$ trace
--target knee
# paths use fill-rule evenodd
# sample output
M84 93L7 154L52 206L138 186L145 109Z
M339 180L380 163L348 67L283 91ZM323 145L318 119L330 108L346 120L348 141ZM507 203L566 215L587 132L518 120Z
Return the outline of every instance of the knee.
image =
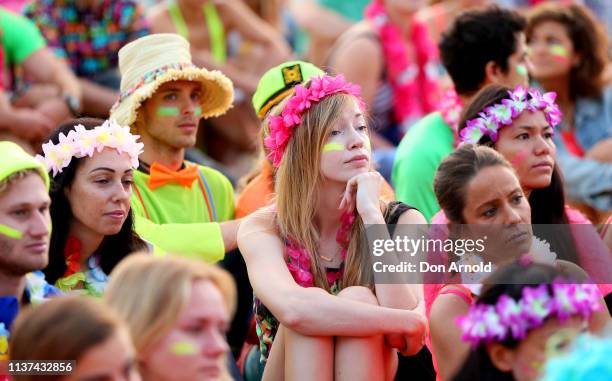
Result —
M360 286L352 286L346 288L339 292L337 296L343 298L370 304L378 305L378 301L376 297L370 289L366 287Z

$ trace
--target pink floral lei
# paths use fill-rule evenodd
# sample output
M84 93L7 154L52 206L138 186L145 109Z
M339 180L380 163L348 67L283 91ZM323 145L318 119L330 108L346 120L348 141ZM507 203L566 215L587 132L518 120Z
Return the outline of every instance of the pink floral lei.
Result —
M404 123L413 118L417 118L427 113L434 111L439 98L439 79L438 66L439 62L438 51L429 34L427 26L415 19L412 25L411 37L416 53L416 63L410 62L406 47L399 29L390 21L383 4L383 0L373 0L365 10L365 16L372 24L378 33L383 49L386 66L394 94L394 112L396 120L400 123Z
M314 283L314 277L311 270L311 256L305 248L292 239L288 239L286 248L287 254L287 261L288 268L294 279L301 287L313 287ZM356 218L354 213L344 213L341 217L341 225L336 236L336 240L341 248L341 255L344 262L346 258L350 235L350 230ZM343 269L335 273L327 273L327 281L330 286L338 279L342 277L343 273Z
M464 108L464 105L454 89L448 89L443 95L437 107L444 121L452 129L454 136L454 146L458 145L460 140L458 130L459 121Z

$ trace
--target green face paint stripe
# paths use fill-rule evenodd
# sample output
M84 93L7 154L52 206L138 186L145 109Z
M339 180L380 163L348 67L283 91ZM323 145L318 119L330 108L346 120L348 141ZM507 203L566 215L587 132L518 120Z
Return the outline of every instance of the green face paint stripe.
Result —
M200 117L202 114L202 108L201 106L197 106L194 111L194 114L198 117Z
M520 75L524 76L528 76L528 71L525 65L517 65L516 68L517 73Z
M371 151L371 143L369 139L365 141L365 145L368 150Z
M197 353L195 346L191 343L187 341L180 341L171 346L171 352L177 355L192 355Z
M552 45L550 48L550 52L558 56L562 57L566 57L568 56L568 52L567 51L563 46L559 45Z
M160 106L157 111L157 115L160 116L177 116L179 115L179 111L177 107Z
M15 229L3 224L0 224L0 234L17 240L22 239L23 235L23 233Z
M342 144L336 143L326 143L323 148L323 152L339 151L343 151L344 150L344 146Z

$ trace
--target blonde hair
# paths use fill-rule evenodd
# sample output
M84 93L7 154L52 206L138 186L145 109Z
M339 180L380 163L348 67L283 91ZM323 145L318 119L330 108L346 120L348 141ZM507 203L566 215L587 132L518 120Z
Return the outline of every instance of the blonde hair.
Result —
M67 296L57 298L37 306L31 306L19 315L11 332L10 355L10 360L77 360L77 365L79 360L86 352L109 339L120 329L125 329L125 325L114 312L102 304L98 299L81 296ZM14 375L13 379L18 381L55 380L62 378L37 375Z
M277 222L282 238L290 237L302 245L310 253L311 269L315 286L329 290L325 269L318 255L313 255L318 251L319 233L314 225L315 210L312 206L317 204L322 178L320 170L321 153L327 137L343 111L354 97L345 93L340 93L326 97L303 113L301 124L293 129L293 135L287 145L280 165L275 172L275 186L277 213ZM342 282L342 288L357 285L372 285L372 275L367 265L368 261L364 248L365 238L365 229L361 219L358 215L350 232L350 239ZM287 101L287 99L271 110L271 115L279 115ZM268 118L264 123L265 135L268 135Z
M235 308L236 291L232 278L227 272L212 265L183 258L171 256L160 258L141 253L135 253L120 262L113 272L104 295L104 299L127 323L137 351L141 353L147 350L159 340L163 338L176 324L180 313L188 302L193 282L199 280L211 281L219 290L223 296L228 313L232 316Z

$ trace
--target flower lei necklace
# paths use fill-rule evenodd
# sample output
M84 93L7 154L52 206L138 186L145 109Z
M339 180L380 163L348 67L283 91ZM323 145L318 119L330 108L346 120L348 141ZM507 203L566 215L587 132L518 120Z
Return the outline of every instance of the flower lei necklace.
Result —
M434 110L438 100L439 94L438 51L429 34L427 26L417 20L413 20L411 35L412 42L416 53L416 63L410 62L406 46L402 38L399 28L391 23L384 7L382 0L375 0L367 6L364 17L372 23L378 34L382 45L386 67L393 90L394 96L394 112L396 120L400 123L408 122L410 118L417 118Z
M287 266L295 281L302 287L313 287L314 283L314 277L311 271L311 255L306 249L293 239L288 238L286 247L287 255ZM342 267L339 272L331 273L327 273L327 281L330 286L335 282L342 277L343 273L344 260L346 259L347 251L350 237L349 236L350 230L356 218L354 213L343 213L340 219L341 224L336 235L336 242L341 246L341 255L343 262Z
M455 138L455 145L458 145L459 141L458 124L464 107L463 103L453 88L443 93L437 108L439 111L445 123L450 126Z
M108 277L101 268L98 255L91 255L86 264L88 268L84 273L81 269L80 261L81 257L80 251L82 246L81 242L76 238L71 236L67 239L64 251L67 269L62 278L56 280L56 286L62 291L67 292L77 290L79 285L83 285L83 292L89 295L96 296L101 296L108 280Z

